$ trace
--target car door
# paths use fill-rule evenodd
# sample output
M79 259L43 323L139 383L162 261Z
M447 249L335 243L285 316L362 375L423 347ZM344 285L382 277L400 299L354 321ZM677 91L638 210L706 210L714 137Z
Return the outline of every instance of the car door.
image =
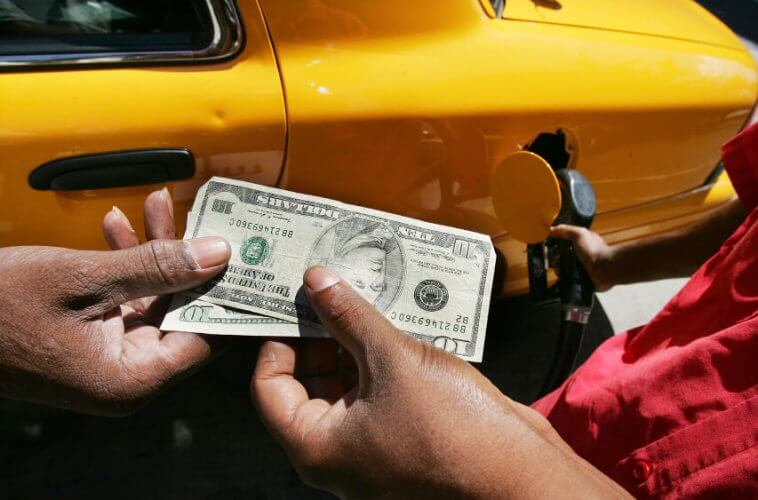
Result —
M675 38L655 35L659 23L647 23L647 35L632 24L654 15L653 0L642 2L649 10L632 18L630 14L640 2L606 2L595 16L589 15L598 2L580 1L551 2L471 0L357 2L353 0L260 0L269 26L288 100L288 147L281 187L489 234L507 262L505 293L523 293L528 286L525 246L511 239L493 209L491 177L507 155L527 147L558 165L576 166L592 182L598 197L598 215L594 227L614 243L649 236L691 223L734 195L727 179L717 170L721 145L746 122L756 98L755 64L746 50L734 50L734 36L698 9L680 17ZM671 20L693 2L657 2ZM550 22L533 22L522 15L530 8L540 13L553 5ZM702 23L711 26L696 44L682 35ZM581 17L589 27L572 26ZM605 22L609 29L595 28ZM505 7L501 17L495 9Z
M0 246L37 244L87 248L104 247L99 227L103 215L115 205L125 212L140 231L142 204L147 193L168 184L173 196L180 229L198 186L212 175L229 176L274 185L282 168L286 130L282 87L260 8L256 2L224 0L0 0Z

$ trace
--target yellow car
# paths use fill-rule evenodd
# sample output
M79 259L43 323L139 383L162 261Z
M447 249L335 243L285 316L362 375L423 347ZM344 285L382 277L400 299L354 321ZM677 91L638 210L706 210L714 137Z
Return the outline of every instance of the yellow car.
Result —
M734 195L719 165L720 145L746 125L756 100L756 65L734 34L690 0L511 0L367 1L345 0L0 0L0 245L42 244L86 248L103 247L98 225L103 214L116 204L137 222L146 193L168 183L180 213L187 210L198 187L211 175L233 177L326 197L490 234L508 262L505 294L523 293L527 287L524 245L509 238L493 210L489 176L505 156L529 145L557 168L567 165L582 171L596 188L599 214L594 227L613 242L639 238L691 223Z

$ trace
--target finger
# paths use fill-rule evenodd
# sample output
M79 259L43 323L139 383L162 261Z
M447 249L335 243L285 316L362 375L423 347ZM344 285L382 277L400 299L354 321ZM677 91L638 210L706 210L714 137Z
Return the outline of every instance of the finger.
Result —
M114 206L111 212L107 213L103 221L103 230L105 238L109 246L113 250L120 250L135 247L140 244L139 238L133 228L127 216L121 210ZM136 310L145 310L150 306L146 299L140 304L132 304Z
M550 236L557 239L561 239L570 241L575 242L579 240L582 236L585 229L580 227L569 225L563 224L551 228L550 232Z
M591 253L592 251L593 233L585 228L568 225L560 225L551 229L551 236L558 239L569 241L573 246L575 254L581 264L592 274L593 264ZM599 289L604 288L600 285Z
M144 205L144 218L146 235L148 240L161 239L176 239L176 230L173 212L173 201L167 188L163 188L162 190L151 193L147 198Z
M196 333L172 332L163 335L157 328L147 326L143 324L128 329L123 336L121 345L123 359L130 359L131 363L148 370L154 374L164 387L169 385L190 374L221 352L223 346L218 337L209 338Z
M111 211L106 214L103 220L103 233L106 241L112 250L119 250L133 247L139 245L139 239L130 222L126 216L121 210L114 206Z
M177 292L198 286L223 270L231 255L231 249L227 241L220 237L210 236L193 240L157 240L129 249L112 252L69 252L66 261L62 262L59 271L70 277L63 282L68 284L63 291L64 300L71 300L86 317L95 317L130 300L151 296Z
M223 338L185 332L168 332L160 338L161 352L170 362L166 364L170 372L168 375L187 374L222 352L225 345Z
M383 366L401 351L403 347L413 341L398 330L372 306L336 275L324 267L312 267L306 271L304 278L305 290L311 304L331 337L338 341L355 359L359 366L371 370L378 366Z
M308 402L309 398L305 387L294 377L296 361L296 352L293 346L288 342L268 341L263 344L260 350L250 389L253 401L258 410L263 421L275 437L281 440L288 441L292 431L292 426L299 407Z

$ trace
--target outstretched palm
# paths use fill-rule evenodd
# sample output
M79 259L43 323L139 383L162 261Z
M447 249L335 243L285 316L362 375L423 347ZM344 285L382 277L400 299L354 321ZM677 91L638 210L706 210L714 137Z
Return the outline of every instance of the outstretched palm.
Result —
M183 374L209 357L217 344L201 335L182 332L161 332L158 328L168 306L169 296L151 296L127 302L102 319L102 331L110 336L121 337L121 349L118 353L120 373L140 385L146 393L152 394L176 376ZM166 189L151 194L145 201L144 214L145 231L148 240L171 240L176 238L171 197ZM138 246L140 242L125 214L115 207L103 219L103 233L111 249L122 250Z

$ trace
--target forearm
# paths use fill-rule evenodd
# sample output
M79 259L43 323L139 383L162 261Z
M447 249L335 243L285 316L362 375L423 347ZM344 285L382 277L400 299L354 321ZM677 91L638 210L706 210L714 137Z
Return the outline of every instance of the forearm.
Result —
M722 244L736 229L745 217L744 209L738 200L734 199L720 207L698 224L658 236L613 247L610 257L598 271L604 275L606 282L613 285L689 276L719 249Z
M454 496L469 498L516 498L521 499L562 498L630 498L623 488L575 453L557 433L546 419L532 409L504 398L502 418L490 429L482 429L480 446L467 446L473 452L460 469L470 479L459 484L460 488L453 490ZM471 445L475 440L467 442Z
M519 488L513 489L509 492L508 498L521 499L540 499L551 498L574 499L627 499L632 498L621 486L580 457L571 452L560 452L543 455L532 464L535 470L529 481L523 481Z

